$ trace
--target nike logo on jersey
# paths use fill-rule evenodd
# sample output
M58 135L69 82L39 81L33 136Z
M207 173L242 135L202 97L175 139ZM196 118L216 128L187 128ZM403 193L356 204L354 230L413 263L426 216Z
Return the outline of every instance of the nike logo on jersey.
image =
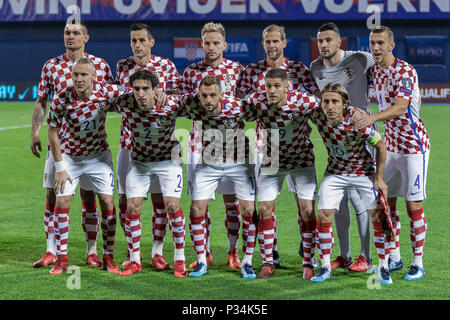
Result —
M420 191L417 192L411 193L409 194L412 196L413 196L420 193Z

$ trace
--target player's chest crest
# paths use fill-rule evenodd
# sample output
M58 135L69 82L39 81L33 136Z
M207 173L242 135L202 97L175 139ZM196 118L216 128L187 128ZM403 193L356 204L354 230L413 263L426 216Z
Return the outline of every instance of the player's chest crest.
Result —
M167 125L168 121L167 121L166 117L160 116L159 115L154 118L154 127L159 128L163 128Z
M225 128L227 129L231 129L235 127L236 125L236 121L233 119L231 119L227 118L229 119L224 119L224 122L223 123Z
M348 67L343 70L343 71L347 78L350 80L352 79L354 75L354 71L353 68L349 67Z
M300 115L298 112L293 112L288 114L287 115L287 116L289 120L294 121L298 119L299 119Z

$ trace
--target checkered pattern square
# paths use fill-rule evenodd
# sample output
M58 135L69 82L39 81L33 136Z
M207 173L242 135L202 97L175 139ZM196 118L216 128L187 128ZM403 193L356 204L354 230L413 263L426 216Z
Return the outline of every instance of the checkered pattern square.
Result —
M279 156L279 168L289 170L298 167L310 167L314 166L314 160L313 145L309 138L311 132L311 128L308 123L309 115L317 106L318 102L314 96L300 92L289 92L287 103L279 109L271 108L265 96L257 92L250 96L247 102L252 105L261 129L260 131L263 135L259 139L265 149L258 150L263 152L263 163L269 165L270 161L267 157ZM271 129L278 130L279 141L272 141ZM272 145L279 147L272 150Z
M178 90L179 80L179 75L175 66L171 60L157 56L151 55L150 61L145 65L138 65L132 56L118 61L116 67L116 79L117 83L131 88L131 84L129 84L129 77L134 73L140 69L144 69L155 72L159 78L159 87L163 92L174 90ZM130 133L126 125L126 118L122 117L122 122L120 144L121 147L131 149L131 144Z
M184 110L188 118L193 120L197 127L197 132L195 144L198 145L198 151L203 153L203 159L210 162L212 158L210 154L205 153L205 149L212 143L216 143L213 138L207 138L207 131L211 129L219 131L221 135L223 155L220 159L224 162L237 161L238 157L240 161L244 151L246 164L248 163L249 155L249 142L248 138L240 135L243 131L245 125L244 120L250 121L254 121L254 117L248 106L236 97L224 96L221 102L222 108L220 114L213 116L207 115L204 110L197 95L189 94L181 96L181 106ZM239 139L226 139L232 135L230 134L243 138L243 141ZM218 157L220 155L212 155Z
M346 176L370 176L375 174L375 168L373 159L367 148L366 142L376 135L376 131L372 127L367 127L360 130L356 130L350 126L350 116L347 116L343 122L337 126L330 125L320 106L311 112L311 120L316 125L328 152L328 164L326 170L326 174L330 174Z
M155 162L171 160L172 156L172 150L180 146L178 140L173 136L176 118L183 114L178 106L178 99L169 96L167 104L160 108L154 107L152 110L144 111L139 108L132 92L119 98L113 106L114 110L121 113L123 118L127 120L127 125L130 135L132 150L131 155L132 159L141 162Z
M376 65L370 69L370 77L374 87L378 101L380 111L388 110L394 103L396 98L402 98L408 101L409 105L405 113L396 118L384 121L386 146L388 151L403 154L407 154L424 153L430 149L430 144L428 134L420 117L419 112L421 104L420 91L418 83L418 78L416 70L406 62L396 58L394 64L383 70Z
M107 105L114 102L116 98L125 93L129 92L128 88L122 86L94 83L94 89L91 95L88 99L84 100L78 98L73 87L69 87L58 94L52 101L47 122L51 127L60 127L64 121L67 123L67 130L65 134L65 143L62 149L62 152L71 156L88 156L108 149L107 137L105 128L106 112Z

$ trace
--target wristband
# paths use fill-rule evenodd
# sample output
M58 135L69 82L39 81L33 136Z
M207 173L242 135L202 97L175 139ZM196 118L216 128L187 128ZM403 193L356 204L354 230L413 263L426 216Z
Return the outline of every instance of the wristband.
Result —
M62 160L60 161L55 162L55 171L57 172L61 172L65 170L64 160L63 162Z

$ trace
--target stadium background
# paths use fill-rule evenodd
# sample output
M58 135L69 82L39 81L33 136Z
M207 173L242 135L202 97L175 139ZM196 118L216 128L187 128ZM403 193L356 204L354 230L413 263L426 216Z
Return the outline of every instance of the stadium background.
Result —
M31 269L31 263L41 256L45 240L42 224L42 213L45 191L41 186L47 135L45 124L40 133L44 151L40 160L32 156L29 147L30 124L35 97L33 87L38 84L42 66L46 60L64 52L63 27L68 16L61 2L69 5L72 1L42 0L0 0L0 102L0 209L0 299L75 299L79 300L102 299L146 299L189 300L197 299L240 300L254 299L275 300L296 299L313 300L348 299L355 300L450 299L450 272L444 266L448 265L448 201L450 174L447 167L450 154L447 138L450 113L450 41L450 7L440 11L432 1L429 12L407 14L400 4L398 12L381 16L381 22L391 27L396 35L396 56L411 62L415 59L422 90L428 85L437 89L424 92L423 97L433 94L442 105L425 103L420 113L428 129L433 148L425 206L430 229L427 233L426 256L427 275L424 281L412 284L401 280L404 272L393 274L394 286L380 290L368 290L368 274L350 274L345 270L333 272L333 280L319 287L303 281L299 275L298 238L298 227L295 221L296 207L291 195L284 189L278 208L285 218L280 219L280 252L285 269L277 271L277 277L263 282L243 283L239 272L230 272L226 264L225 232L223 224L223 205L220 200L210 205L213 217L212 245L216 262L207 278L194 282L184 279L175 279L171 273L157 273L148 265L151 245L150 202L144 203L143 234L142 240L144 272L131 278L119 278L85 266L84 235L79 222L80 204L78 197L72 201L70 243L70 263L81 268L81 290L69 290L67 284L71 276L49 277L47 268ZM366 24L367 15L350 12L339 14L324 10L323 4L334 0L317 0L320 4L314 13L283 11L274 18L233 16L228 18L215 14L198 16L191 13L183 19L157 16L140 19L134 15L122 16L120 20L108 20L108 15L99 15L97 20L87 19L90 36L86 51L106 59L115 75L115 65L118 59L132 55L129 43L129 27L132 22L139 21L149 23L154 31L156 43L152 53L174 60L180 74L190 61L185 57L174 58L174 38L199 38L201 26L208 21L221 21L226 28L228 41L235 49L225 54L227 58L239 60L243 65L265 58L260 42L263 28L272 23L284 25L290 42L285 53L286 58L302 60L308 67L311 59L311 41L321 23L333 21L338 24L349 49L369 49L364 44L369 33ZM403 226L401 242L405 263L409 263L411 256L407 214L403 202L399 201L399 207ZM114 155L117 151L120 117L113 115L107 121L108 139ZM38 3L57 3L61 15L33 15L33 6ZM115 251L120 262L127 246L118 224ZM320 183L326 157L323 145L317 141L318 178ZM353 218L351 238L353 256L359 251L359 240ZM12 2L25 4L21 14L15 16L9 8ZM299 0L266 0L277 6L299 4ZM187 234L186 239L186 255L188 262L194 258L194 251ZM166 259L170 260L173 246L168 232L165 244ZM164 304L165 312L179 312L179 304ZM189 197L183 197L183 211L188 215ZM419 4L427 1L403 0L419 10ZM259 270L260 254L255 251L254 266ZM92 5L110 4L114 1L91 1ZM426 36L407 43L407 36ZM315 305L314 311L323 314L323 305ZM189 128L188 122L181 119L176 124ZM403 316L409 310L413 313L417 308L401 308ZM338 242L336 238L333 259L338 255ZM343 307L340 303L328 309L332 312ZM101 252L101 236L99 232L98 252ZM393 1L371 1L371 3L384 3ZM317 134L311 138L320 141ZM211 0L198 0L203 4ZM441 5L445 0L435 0ZM15 304L15 314L20 311ZM371 256L376 257L374 247ZM10 103L20 101L30 103Z
M261 3L270 2L279 14L266 14L263 7L259 7L260 15L249 13L249 6L244 14L220 14L220 3L246 4L252 1L218 1L215 9L210 13L201 15L193 13L188 5L186 14L177 14L173 12L175 4L184 2L170 0L163 14L152 13L148 1L144 1L140 9L132 14L118 14L113 5L120 3L130 6L137 1L128 0L120 1L91 1L91 14L80 14L88 23L90 38L85 51L105 59L111 67L114 75L117 60L132 55L129 43L129 27L132 22L143 21L152 27L156 41L152 53L173 60L180 74L188 64L199 59L202 52L198 47L197 56L189 56L188 52L199 42L201 26L211 20L222 22L226 28L229 47L225 54L226 58L239 61L244 65L265 58L261 42L261 34L264 27L272 23L285 26L289 43L285 51L285 57L304 62L308 67L316 49L314 40L318 27L324 22L335 21L341 29L342 38L346 38L345 49L354 50L368 50L368 30L365 23L370 14L358 12L357 1L346 13L337 13L338 5L332 9L326 8L325 3L348 3L348 1L314 1L319 4L313 13L307 13L300 5L301 1L253 0ZM0 101L34 101L41 69L46 60L64 52L63 29L66 20L70 15L66 11L69 4L76 3L81 6L85 1L28 1L21 11L16 7L13 11L9 1L0 1L0 36L2 40L0 66ZM418 72L422 90L430 87L438 89L422 93L425 102L450 102L450 75L450 11L448 1L438 0L430 3L428 11L422 8L417 1L402 1L405 5L389 6L396 1L371 1L370 4L384 4L384 11L381 15L381 22L391 27L396 37L395 55L414 65ZM37 14L37 3L44 3L44 14ZM189 1L204 5L212 0ZM416 13L406 12L410 9L406 4L414 7ZM51 14L50 2L58 14Z

